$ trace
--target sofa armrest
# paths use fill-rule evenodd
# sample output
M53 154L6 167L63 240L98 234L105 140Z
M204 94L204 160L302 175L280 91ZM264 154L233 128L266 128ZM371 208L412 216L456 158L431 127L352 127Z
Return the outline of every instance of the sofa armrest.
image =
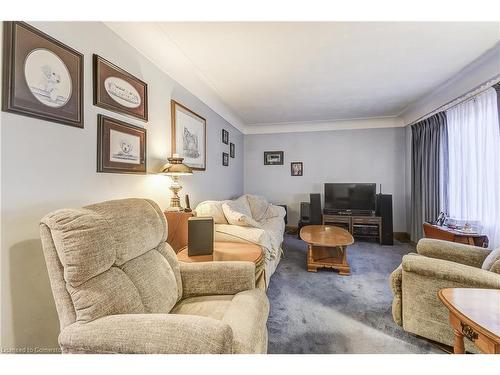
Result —
M183 298L192 296L211 295L233 295L242 291L253 289L255 288L255 264L251 262L235 261L213 261L215 262L193 263L186 263L180 262L180 267L183 290Z
M73 323L62 330L59 336L59 342L63 353L127 353L150 354L181 354L232 353L233 332L229 325L220 321L206 317L187 315L165 314L124 314L107 316L88 323Z
M403 257L402 264L403 271L415 273L430 278L428 279L444 280L468 287L474 288L487 288L500 289L500 275L486 270L450 261L439 259L435 259L415 254L408 254ZM404 282L404 274L403 276L403 284Z
M490 252L489 250L479 247L442 240L432 239L426 239L424 238L419 241L417 245L417 250L418 254L428 257L441 259L459 263L470 266L481 268L482 265L485 259Z
M402 327L402 266L401 264L390 274L390 287L393 295L392 310L392 315L395 323Z

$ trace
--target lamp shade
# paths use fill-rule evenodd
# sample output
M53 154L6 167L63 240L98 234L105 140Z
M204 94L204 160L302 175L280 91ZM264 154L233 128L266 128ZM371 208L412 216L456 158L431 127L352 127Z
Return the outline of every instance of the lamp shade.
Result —
M171 176L176 176L189 175L193 174L192 169L188 166L182 163L183 159L176 154L175 153L172 157L168 158L168 162L160 169L159 174Z

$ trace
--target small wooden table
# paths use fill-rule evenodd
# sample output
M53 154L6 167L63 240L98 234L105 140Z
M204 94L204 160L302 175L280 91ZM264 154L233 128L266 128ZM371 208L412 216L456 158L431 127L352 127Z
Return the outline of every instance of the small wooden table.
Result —
M438 297L449 310L449 319L455 335L454 350L454 354L463 354L465 351L463 338L466 337L476 345L482 352L490 354L500 354L500 290L494 289L452 288L443 289L438 292Z
M488 238L486 235L478 233L471 233L463 232L450 228L446 226L440 226L433 224L427 223L423 223L423 231L426 238L431 238L444 240L459 243L467 244L473 246L484 247L488 247Z
M265 270L265 264L262 249L259 245L247 243L229 242L214 242L214 249L212 255L207 255L189 256L187 246L181 248L177 255L179 261L188 263L199 262L224 261L244 261L253 262L255 265L255 271L256 287L266 289L264 270Z
M354 240L351 234L347 231L341 228L335 226L315 225L310 225L301 228L300 235L301 239L308 243L307 270L310 272L317 272L317 268L330 268L337 269L340 275L350 275L350 267L347 260L347 246L353 244Z
M188 219L194 216L194 212L176 211L164 211L168 226L168 234L167 241L172 247L176 252L183 247L187 245L188 241Z

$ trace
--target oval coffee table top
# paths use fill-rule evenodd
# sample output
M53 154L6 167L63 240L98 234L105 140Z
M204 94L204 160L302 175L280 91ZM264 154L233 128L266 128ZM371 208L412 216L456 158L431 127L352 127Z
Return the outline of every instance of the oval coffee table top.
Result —
M354 240L351 234L347 231L341 228L335 226L315 225L309 225L301 228L300 235L301 239L308 243L312 245L321 246L333 247L338 246L345 246L353 244Z

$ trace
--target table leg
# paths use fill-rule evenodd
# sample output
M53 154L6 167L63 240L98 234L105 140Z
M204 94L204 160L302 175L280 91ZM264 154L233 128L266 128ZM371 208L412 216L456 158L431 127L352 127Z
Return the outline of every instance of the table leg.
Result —
M463 337L464 338L463 334L459 331L455 329L454 328L454 333L455 337L454 342L454 354L465 354L464 341Z
M349 265L347 261L347 246L339 246L340 250L342 253L341 267L339 269L339 275L346 276L350 275L350 269Z
M308 246L307 265L307 271L310 272L317 272L317 268L311 265L314 261L313 256L312 246L310 243Z

